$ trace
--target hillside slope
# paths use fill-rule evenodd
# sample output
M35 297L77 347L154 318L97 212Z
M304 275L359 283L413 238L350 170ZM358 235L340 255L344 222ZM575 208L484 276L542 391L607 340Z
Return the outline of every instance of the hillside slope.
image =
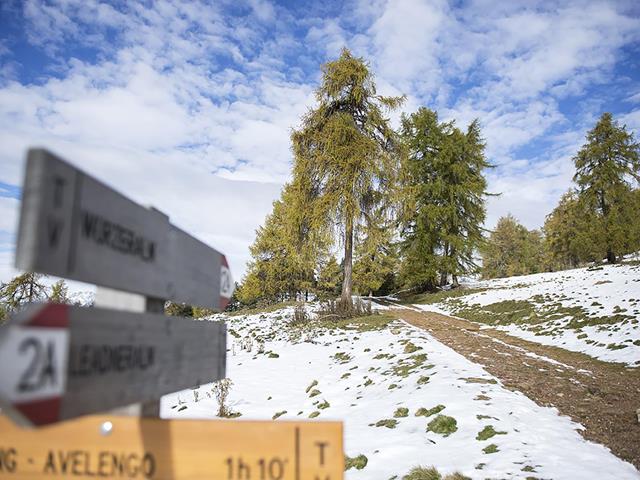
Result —
M381 315L353 323L323 324L314 321L299 325L291 325L291 308L271 313L226 318L230 333L228 375L234 383L230 396L230 407L245 419L337 419L345 422L345 450L349 457L366 456L368 464L361 470L354 468L347 471L347 479L400 479L413 467L435 465L443 474L458 471L471 478L563 478L634 479L640 476L633 466L618 459L603 446L584 440L577 431L581 426L562 416L555 409L539 406L522 394L504 388L500 381L482 368L439 342L425 331ZM166 396L161 404L164 417L213 418L218 405L210 393L211 384L194 391L189 390Z
M478 322L527 340L585 353L595 358L611 362L621 362L633 367L640 366L640 265L636 260L620 264L522 276L468 283L461 289L434 295L425 295L414 300L417 307L427 311L440 312Z

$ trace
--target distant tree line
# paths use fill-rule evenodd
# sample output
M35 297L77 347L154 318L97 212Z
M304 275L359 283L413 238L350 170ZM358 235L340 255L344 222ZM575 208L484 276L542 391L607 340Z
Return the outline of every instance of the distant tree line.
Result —
M481 250L483 263L482 273L486 278L500 277L574 268L587 263L605 261L615 264L621 256L640 250L640 189L636 188L640 176L639 146L633 135L615 121L610 113L604 113L595 126L587 135L586 142L573 158L576 169L573 179L575 185L562 196L559 203L547 217L542 231L535 230L529 231L510 215L500 219Z
M338 59L322 66L322 81L316 93L317 106L306 113L291 138L294 157L291 181L286 185L265 222L257 231L247 272L235 296L233 307L304 298L341 298L341 302L351 302L351 295L385 294L402 290L425 291L448 285L457 286L460 276L477 273L489 278L563 269L605 259L615 263L620 256L640 249L639 145L631 134L606 112L587 136L587 142L575 156L575 186L562 197L557 207L548 215L542 230L528 230L511 215L501 218L492 232L483 229L486 215L487 184L484 173L489 167L478 120L461 130L454 122L440 122L437 112L424 107L402 118L399 130L391 129L387 114L400 106L405 98L380 96L367 63L344 49Z

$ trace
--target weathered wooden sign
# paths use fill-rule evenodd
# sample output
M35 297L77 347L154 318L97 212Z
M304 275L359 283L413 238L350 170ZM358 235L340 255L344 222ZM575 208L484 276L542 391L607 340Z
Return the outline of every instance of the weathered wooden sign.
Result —
M43 149L31 149L28 153L16 254L16 266L20 269L45 273L154 297L223 310L232 294L234 286L225 256L169 223L167 216L156 210L143 207Z
M220 322L200 321L146 313L136 313L52 304L30 305L0 329L0 405L15 419L23 424L42 425L148 400L158 399L165 394L224 378L226 365L226 326Z
M285 480L338 480L343 478L344 463L342 444L342 424L338 422L276 422L173 420L143 419L107 416L90 416L81 419L34 431L16 428L5 417L0 417L0 478L18 478L25 479L58 478L90 479L103 478L138 479Z

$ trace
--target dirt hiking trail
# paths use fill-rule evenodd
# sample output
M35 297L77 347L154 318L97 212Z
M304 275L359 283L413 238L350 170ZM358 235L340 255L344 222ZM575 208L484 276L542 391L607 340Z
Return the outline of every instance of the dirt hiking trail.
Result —
M483 365L488 372L500 379L507 388L521 392L540 405L557 407L558 411L586 427L580 432L585 438L607 446L615 455L640 469L640 425L635 411L640 407L640 368L628 368L623 365L600 361L584 354L522 340L492 328L481 328L477 323L386 301L379 302L390 307L390 314L428 332L438 340L474 362Z

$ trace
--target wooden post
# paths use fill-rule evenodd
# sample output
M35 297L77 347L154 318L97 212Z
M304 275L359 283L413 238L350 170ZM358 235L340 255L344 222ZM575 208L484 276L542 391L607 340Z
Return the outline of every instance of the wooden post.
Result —
M95 307L101 307L134 312L146 312L151 313L164 314L164 306L166 302L164 299L154 298L113 289L105 287L97 287L96 295L94 303ZM124 415L145 417L150 418L160 418L160 399L151 401L122 407L113 410L112 413Z

